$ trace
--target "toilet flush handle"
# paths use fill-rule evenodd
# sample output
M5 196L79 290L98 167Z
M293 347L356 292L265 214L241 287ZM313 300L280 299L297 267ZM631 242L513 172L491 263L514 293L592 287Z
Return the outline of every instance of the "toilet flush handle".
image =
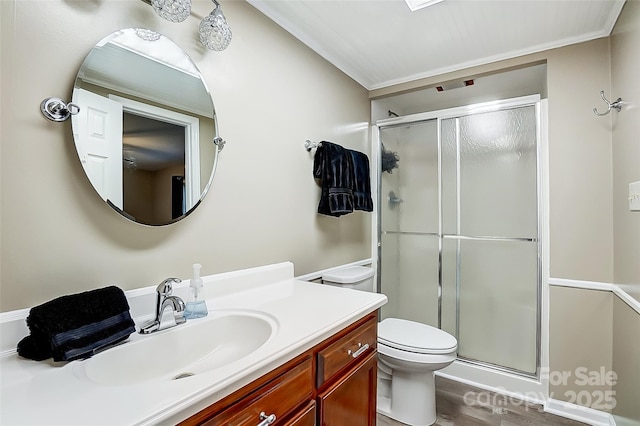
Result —
M369 349L369 343L362 345L362 343L358 343L359 349L358 349L354 352L353 352L350 350L348 350L348 355L353 356L351 357L356 358Z

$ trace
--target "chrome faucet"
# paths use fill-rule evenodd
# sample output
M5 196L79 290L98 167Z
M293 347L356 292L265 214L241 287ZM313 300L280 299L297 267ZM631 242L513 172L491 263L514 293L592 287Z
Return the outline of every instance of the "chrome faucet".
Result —
M148 334L160 330L163 313L167 307L171 307L174 315L175 325L179 325L187 321L184 317L185 303L180 297L172 295L172 286L182 281L178 278L168 278L158 285L157 289L155 318L141 327L140 334Z

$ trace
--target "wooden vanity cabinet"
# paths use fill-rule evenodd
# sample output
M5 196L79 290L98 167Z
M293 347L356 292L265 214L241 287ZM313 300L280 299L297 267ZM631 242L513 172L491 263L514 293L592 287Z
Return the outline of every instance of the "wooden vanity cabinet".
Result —
M376 412L377 356L376 348L377 336L377 315L372 313L302 354L182 422L181 425L235 426L253 426L270 424L274 426L375 426ZM271 424L264 418L273 414L276 418Z
M316 400L318 415L317 426L343 426L347 425L368 426L376 426L377 380L377 316L372 314L325 341L316 347L315 355L317 368L316 379Z
M318 394L317 401L319 417L318 424L328 426L353 425L370 426L376 425L376 414L377 362L377 353L372 353L345 377L341 377L337 383Z
M336 380L336 375L340 374L357 364L369 354L376 349L377 339L377 317L368 317L361 321L330 338L316 347L317 379L316 377L317 388L322 388L325 383Z
M295 414L284 424L287 426L316 426L316 405L314 401L311 401L304 407Z
M233 426L257 426L265 419L260 415L268 416L275 415L276 420L272 425L291 425L306 426L303 415L308 409L309 402L314 402L313 398L315 394L313 360L310 353L305 353L272 371L180 423L182 425ZM292 418L292 423L282 421L288 418Z

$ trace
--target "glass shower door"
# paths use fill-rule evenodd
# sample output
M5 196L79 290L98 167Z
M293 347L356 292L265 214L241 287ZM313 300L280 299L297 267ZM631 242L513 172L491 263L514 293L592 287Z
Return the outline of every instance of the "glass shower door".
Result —
M382 173L380 177L380 239L381 291L389 296L389 303L382 308L382 317L394 317L412 320L435 326L439 326L439 301L438 297L439 275L439 229L438 140L437 119L410 124L380 129L380 139L386 152L396 154L399 159L397 168Z
M515 108L442 120L442 145L443 259L443 295L456 295L454 303L450 297L444 303L447 308L443 313L443 321L450 329L454 327L459 341L459 357L493 364L533 375L537 371L538 301L539 278L538 239L537 154L536 113L535 105Z
M538 232L538 164L537 105L531 103L513 107L488 112L456 114L459 110L441 111L440 118L382 126L378 129L383 152L395 152L399 158L398 167L380 174L379 286L390 300L382 309L382 316L408 319L441 328L458 338L458 356L468 361L493 366L530 376L536 375L539 363L540 307L540 252Z

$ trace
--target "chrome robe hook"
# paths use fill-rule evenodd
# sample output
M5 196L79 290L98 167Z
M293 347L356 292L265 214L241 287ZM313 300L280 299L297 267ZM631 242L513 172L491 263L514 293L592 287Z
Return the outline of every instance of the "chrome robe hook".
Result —
M603 116L609 114L612 108L617 110L619 112L621 111L622 105L622 100L623 99L619 98L617 100L612 103L608 100L606 98L604 94L604 91L601 91L600 94L602 98L607 104L607 111L603 113L599 113L595 107L593 110L594 114L598 116Z

